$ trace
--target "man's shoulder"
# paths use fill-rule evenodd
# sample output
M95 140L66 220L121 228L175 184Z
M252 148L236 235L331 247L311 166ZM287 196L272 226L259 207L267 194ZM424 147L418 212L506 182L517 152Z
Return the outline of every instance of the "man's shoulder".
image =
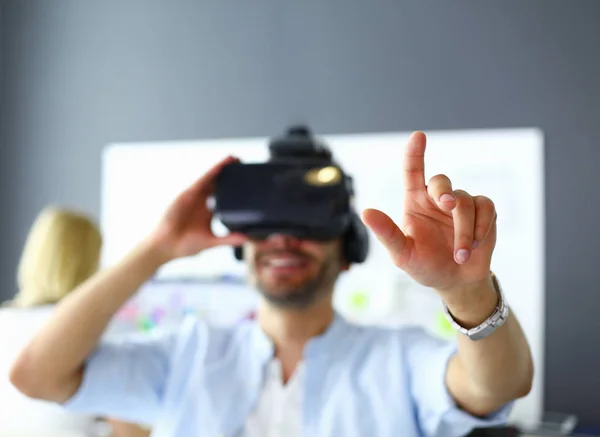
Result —
M224 356L233 354L237 354L240 349L249 347L256 342L256 337L259 329L255 321L245 320L229 325L217 325L209 323L202 319L195 317L188 317L181 322L175 329L170 331L175 335L177 347L180 351L186 350L191 353L201 351L205 360L217 360Z
M365 336L394 339L402 338L410 340L418 337L439 338L439 337L431 332L423 326L415 324L409 324L387 325L372 323L374 324L363 324L347 320L344 320L346 325L357 333Z
M267 356L272 346L271 342L260 328L256 320L244 320L231 325L225 326L212 325L201 319L189 317L176 327L175 334L177 347L181 352L194 353L201 349L204 360L211 361L227 356L231 357L252 354L259 349L264 351ZM435 348L451 344L451 340L441 338L420 325L385 326L360 324L342 318L331 341L348 344L354 352L363 353L372 352L378 350L391 353L414 347Z
M415 324L409 324L392 326L378 325L374 324L368 325L355 323L346 321L347 328L352 331L353 342L356 346L365 345L370 349L383 348L389 348L396 345L402 349L420 345L424 346L428 345L432 346L443 347L454 343L451 338L444 338L432 332L423 326Z

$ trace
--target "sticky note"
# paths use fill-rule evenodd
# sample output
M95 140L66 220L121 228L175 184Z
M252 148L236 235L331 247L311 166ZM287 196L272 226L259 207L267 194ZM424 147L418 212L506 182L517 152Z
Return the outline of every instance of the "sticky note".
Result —
M352 309L363 310L368 306L369 302L369 298L368 294L364 291L357 291L352 294L349 299L349 305Z
M448 337L455 336L456 332L450 323L447 319L443 311L439 311L436 315L436 331L441 335Z
M144 332L150 331L154 326L153 322L150 318L146 316L142 316L138 321L138 329L139 329Z
M156 308L156 309L152 311L151 320L156 324L160 323L160 322L163 318L165 315L165 311L161 308Z

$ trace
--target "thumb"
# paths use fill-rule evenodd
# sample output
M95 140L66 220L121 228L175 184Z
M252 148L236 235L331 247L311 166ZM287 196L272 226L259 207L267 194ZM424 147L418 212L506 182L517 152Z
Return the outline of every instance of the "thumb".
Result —
M365 209L362 213L361 217L364 224L374 233L377 238L384 246L387 250L395 265L401 268L408 260L410 254L410 250L407 243L407 238L398 226L388 215L381 211L374 209Z
M231 233L222 237L216 237L211 243L211 247L222 246L232 246L234 247L241 246L249 239L246 235L239 233Z

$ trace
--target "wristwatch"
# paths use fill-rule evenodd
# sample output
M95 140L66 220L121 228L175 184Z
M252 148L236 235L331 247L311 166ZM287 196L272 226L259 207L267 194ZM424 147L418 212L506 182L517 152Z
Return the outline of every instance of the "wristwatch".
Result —
M465 328L458 324L451 314L447 306L444 303L444 312L448 320L455 330L475 341L480 340L488 336L492 333L499 327L503 325L509 314L509 308L506 303L502 289L496 276L492 271L491 273L492 281L498 295L498 303L492 314L481 324L473 328L469 329Z

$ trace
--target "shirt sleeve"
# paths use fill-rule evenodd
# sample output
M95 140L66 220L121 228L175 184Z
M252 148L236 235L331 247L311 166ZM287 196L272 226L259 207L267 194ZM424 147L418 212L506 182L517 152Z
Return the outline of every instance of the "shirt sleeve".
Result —
M457 437L466 435L476 428L500 426L507 422L513 403L508 404L487 417L477 417L470 414L458 406L448 391L445 378L449 360L454 356L457 350L456 342L447 342L432 335L420 328L411 328L407 333L406 356L411 377L411 390L423 434L428 437Z
M131 335L118 339L103 340L85 363L83 379L78 391L62 406L73 412L104 416L144 425L151 425L159 412L169 373L170 363L177 339L177 331L158 331L141 335Z

